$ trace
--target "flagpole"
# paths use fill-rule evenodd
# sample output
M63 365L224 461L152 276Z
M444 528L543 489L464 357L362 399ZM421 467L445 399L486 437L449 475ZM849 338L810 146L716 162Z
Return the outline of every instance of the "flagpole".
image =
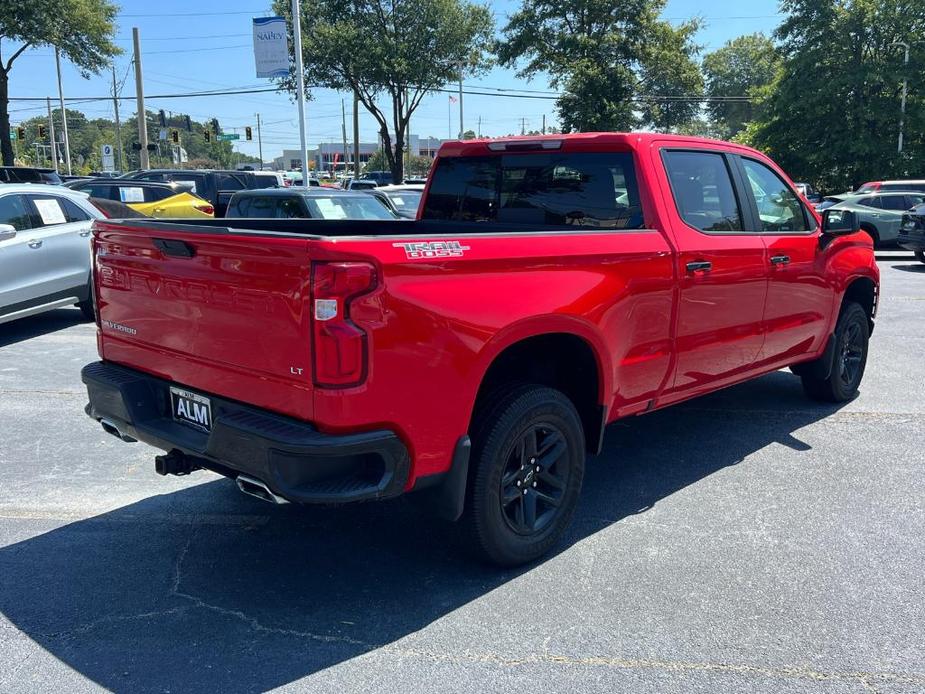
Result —
M302 180L305 187L309 187L309 166L306 139L305 108L305 96L300 19L300 0L292 0L293 35L294 43L295 68L297 79L297 97L299 117L300 144L302 163Z
M452 139L451 111L452 97L451 95L448 95L448 139Z

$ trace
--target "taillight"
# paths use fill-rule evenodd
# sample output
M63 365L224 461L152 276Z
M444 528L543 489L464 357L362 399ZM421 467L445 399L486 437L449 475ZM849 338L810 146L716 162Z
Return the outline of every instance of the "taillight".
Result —
M203 213L210 215L214 215L214 206L207 203L201 204L194 204L194 208Z
M316 385L324 387L346 387L358 385L365 380L368 367L368 348L366 332L352 321L350 315L350 305L353 300L372 291L378 282L374 265L360 262L318 262L313 264L312 283L313 337L313 380Z

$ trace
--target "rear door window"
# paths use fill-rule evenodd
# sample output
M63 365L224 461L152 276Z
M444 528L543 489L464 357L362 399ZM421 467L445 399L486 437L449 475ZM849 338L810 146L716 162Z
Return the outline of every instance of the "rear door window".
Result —
M731 232L744 230L741 208L736 196L726 159L721 153L702 151L665 151L663 157L679 216L690 226L708 232Z
M170 188L150 187L146 187L144 190L144 198L145 202L154 202L162 200L175 194Z
M508 154L491 157L445 157L438 162L424 206L423 218L462 221L485 221L542 226L566 226L584 228L642 228L643 220L632 155L628 153L566 153Z
M900 212L906 210L910 206L906 204L906 196L902 195L885 195L881 197L881 208L885 210L896 211Z
M61 204L66 218L69 223L91 220L91 216L83 209L73 201L63 197L59 199Z
M881 200L880 196L871 196L858 200L857 204L862 206L879 209L881 206Z

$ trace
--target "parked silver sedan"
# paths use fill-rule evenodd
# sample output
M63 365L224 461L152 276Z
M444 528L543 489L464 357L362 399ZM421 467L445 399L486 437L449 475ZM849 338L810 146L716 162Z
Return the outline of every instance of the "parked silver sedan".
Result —
M0 185L0 324L62 306L77 305L88 319L94 318L90 283L90 237L92 221L105 216L90 203L86 194L58 186L16 185Z

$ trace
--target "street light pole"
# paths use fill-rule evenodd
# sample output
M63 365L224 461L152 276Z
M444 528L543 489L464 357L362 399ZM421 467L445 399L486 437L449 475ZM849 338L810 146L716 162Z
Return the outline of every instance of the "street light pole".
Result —
M904 134L904 124L907 95L907 69L909 58L910 45L906 42L902 41L898 41L890 44L892 46L901 46L904 50L904 76L902 86L900 120L899 124L898 145L897 151L901 154L903 150Z

